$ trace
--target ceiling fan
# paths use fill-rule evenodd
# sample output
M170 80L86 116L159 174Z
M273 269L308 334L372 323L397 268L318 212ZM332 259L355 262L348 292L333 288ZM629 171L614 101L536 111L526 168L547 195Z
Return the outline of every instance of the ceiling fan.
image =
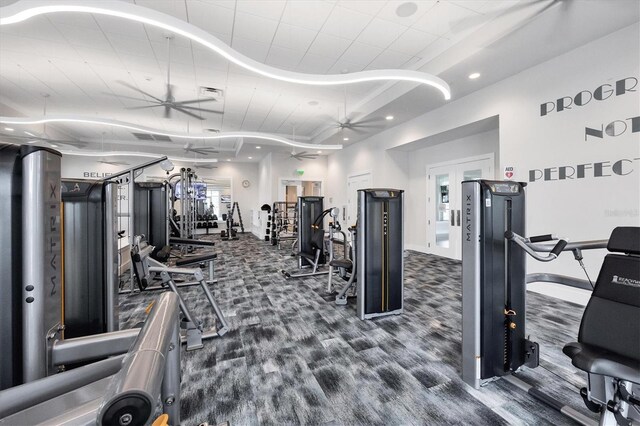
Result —
M506 17L522 10L531 9L532 14L518 23L516 28L520 28L552 7L562 3L564 9L568 8L573 0L530 0L512 5L507 8L502 10L499 15L502 17ZM460 33L477 26L489 22L492 14L491 12L488 13L478 13L464 17L460 19L454 20L450 23L450 29L455 34Z
M174 110L200 120L205 120L205 118L193 112L205 112L219 114L223 112L214 110L191 106L189 105L210 102L217 102L215 98L201 99L194 99L182 101L176 101L173 95L173 86L170 82L170 72L171 64L170 59L171 37L167 37L168 53L167 81L165 95L164 99L159 98L124 81L118 80L117 83L144 95L152 99L137 98L122 96L118 97L145 102L149 105L131 107L125 108L130 110L160 107L164 107L164 117L170 119Z
M38 132L31 132L25 131L25 136L10 133L0 132L0 138L17 143L46 143L55 148L59 145L72 146L78 148L83 148L88 145L86 142L74 140L63 140L50 138L47 133L46 123L43 123L43 129L42 133ZM50 95L46 93L42 95L44 99L44 103L43 116L46 116L47 106L47 99Z
M122 161L117 161L113 160L113 161L101 159L102 160L98 160L98 163L108 164L110 165L123 166L130 165L129 163Z
M299 161L303 161L305 159L315 159L317 158L319 154L313 153L308 153L307 151L303 151L296 154L295 150L291 152L290 157L290 158L294 158Z
M355 133L364 134L376 129L379 129L383 127L382 123L383 119L379 117L374 117L366 119L355 119L351 113L351 115L347 113L347 103L346 90L345 88L344 105L344 119L340 120L340 112L338 109L338 119L334 119L333 117L328 117L333 123L332 128L337 128L342 132L347 131L351 131Z
M211 164L203 163L205 164L199 163L194 163L192 167L196 169L214 169L218 168L218 166Z
M190 152L203 155L217 154L220 152L212 148L202 147L201 148L195 147L191 147L191 143L187 143L183 148L185 152Z

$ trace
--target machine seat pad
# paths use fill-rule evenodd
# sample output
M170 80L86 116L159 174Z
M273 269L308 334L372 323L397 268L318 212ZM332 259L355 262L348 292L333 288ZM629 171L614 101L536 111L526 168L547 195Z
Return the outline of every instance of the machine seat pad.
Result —
M597 374L616 378L635 383L640 384L640 361L612 353L602 348L596 346L575 342L564 345L563 352L572 359L572 364L579 369L589 373Z
M169 239L171 244L196 246L205 247L215 246L215 242L211 241L203 240L199 240L173 237Z
M176 267L180 267L207 262L213 260L217 258L217 253L212 253L208 254L195 256L192 256L182 259L176 261Z
M346 259L335 259L330 262L330 266L341 268L350 269L352 268L352 263L350 260Z

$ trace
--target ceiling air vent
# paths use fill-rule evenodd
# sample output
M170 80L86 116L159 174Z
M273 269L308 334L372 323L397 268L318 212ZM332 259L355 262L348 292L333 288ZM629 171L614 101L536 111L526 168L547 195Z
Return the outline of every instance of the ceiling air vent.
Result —
M131 133L139 140L146 140L144 141L150 140L154 140L153 136L149 134L143 133Z
M223 90L221 89L216 88L212 87L201 86L199 90L200 95L209 97L219 99L223 97Z
M155 140L158 141L170 142L172 141L170 138L170 137L162 135L152 135Z

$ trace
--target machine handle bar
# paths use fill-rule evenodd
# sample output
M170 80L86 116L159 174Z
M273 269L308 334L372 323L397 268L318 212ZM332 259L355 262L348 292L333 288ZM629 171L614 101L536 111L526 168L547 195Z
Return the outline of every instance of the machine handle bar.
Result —
M542 262L547 262L555 260L568 244L567 239L561 239L553 235L547 235L528 238L523 237L511 231L505 231L505 238L513 242L519 246L528 254L535 259ZM534 242L549 241L552 240L559 240L547 256L543 256L536 252L532 246ZM540 240L540 238L545 238L544 240ZM533 241L534 238L538 241Z

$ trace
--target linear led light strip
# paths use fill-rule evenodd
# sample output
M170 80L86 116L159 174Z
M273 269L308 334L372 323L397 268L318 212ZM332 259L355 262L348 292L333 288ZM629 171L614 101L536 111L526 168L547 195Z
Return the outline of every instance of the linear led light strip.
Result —
M0 123L9 124L27 125L49 123L74 123L103 125L113 127L122 128L139 132L165 136L173 138L214 140L218 139L237 138L252 138L277 142L283 144L299 148L333 150L339 150L344 147L341 145L327 145L313 144L298 142L282 137L260 132L241 131L235 132L223 132L212 134L191 134L171 133L141 126L137 126L131 123L108 119L100 119L84 117L48 116L46 117L0 117Z
M450 99L450 88L445 81L433 75L419 71L398 69L386 70L373 70L342 74L325 75L300 73L276 68L258 62L239 53L209 33L193 25L172 16L144 7L121 1L93 0L89 3L85 0L68 0L64 1L46 0L22 0L0 8L0 25L14 24L38 15L60 12L70 12L100 14L126 19L157 27L185 37L215 52L239 66L263 76L287 82L310 85L338 85L364 82L393 80L398 81L407 81L429 85L436 88L442 92L446 100Z
M59 150L58 151L65 155L75 156L96 157L134 157L157 158L163 156L156 153L136 152L120 151L102 152L98 152ZM190 163L217 163L219 159L196 159L192 158L168 156L168 160Z

